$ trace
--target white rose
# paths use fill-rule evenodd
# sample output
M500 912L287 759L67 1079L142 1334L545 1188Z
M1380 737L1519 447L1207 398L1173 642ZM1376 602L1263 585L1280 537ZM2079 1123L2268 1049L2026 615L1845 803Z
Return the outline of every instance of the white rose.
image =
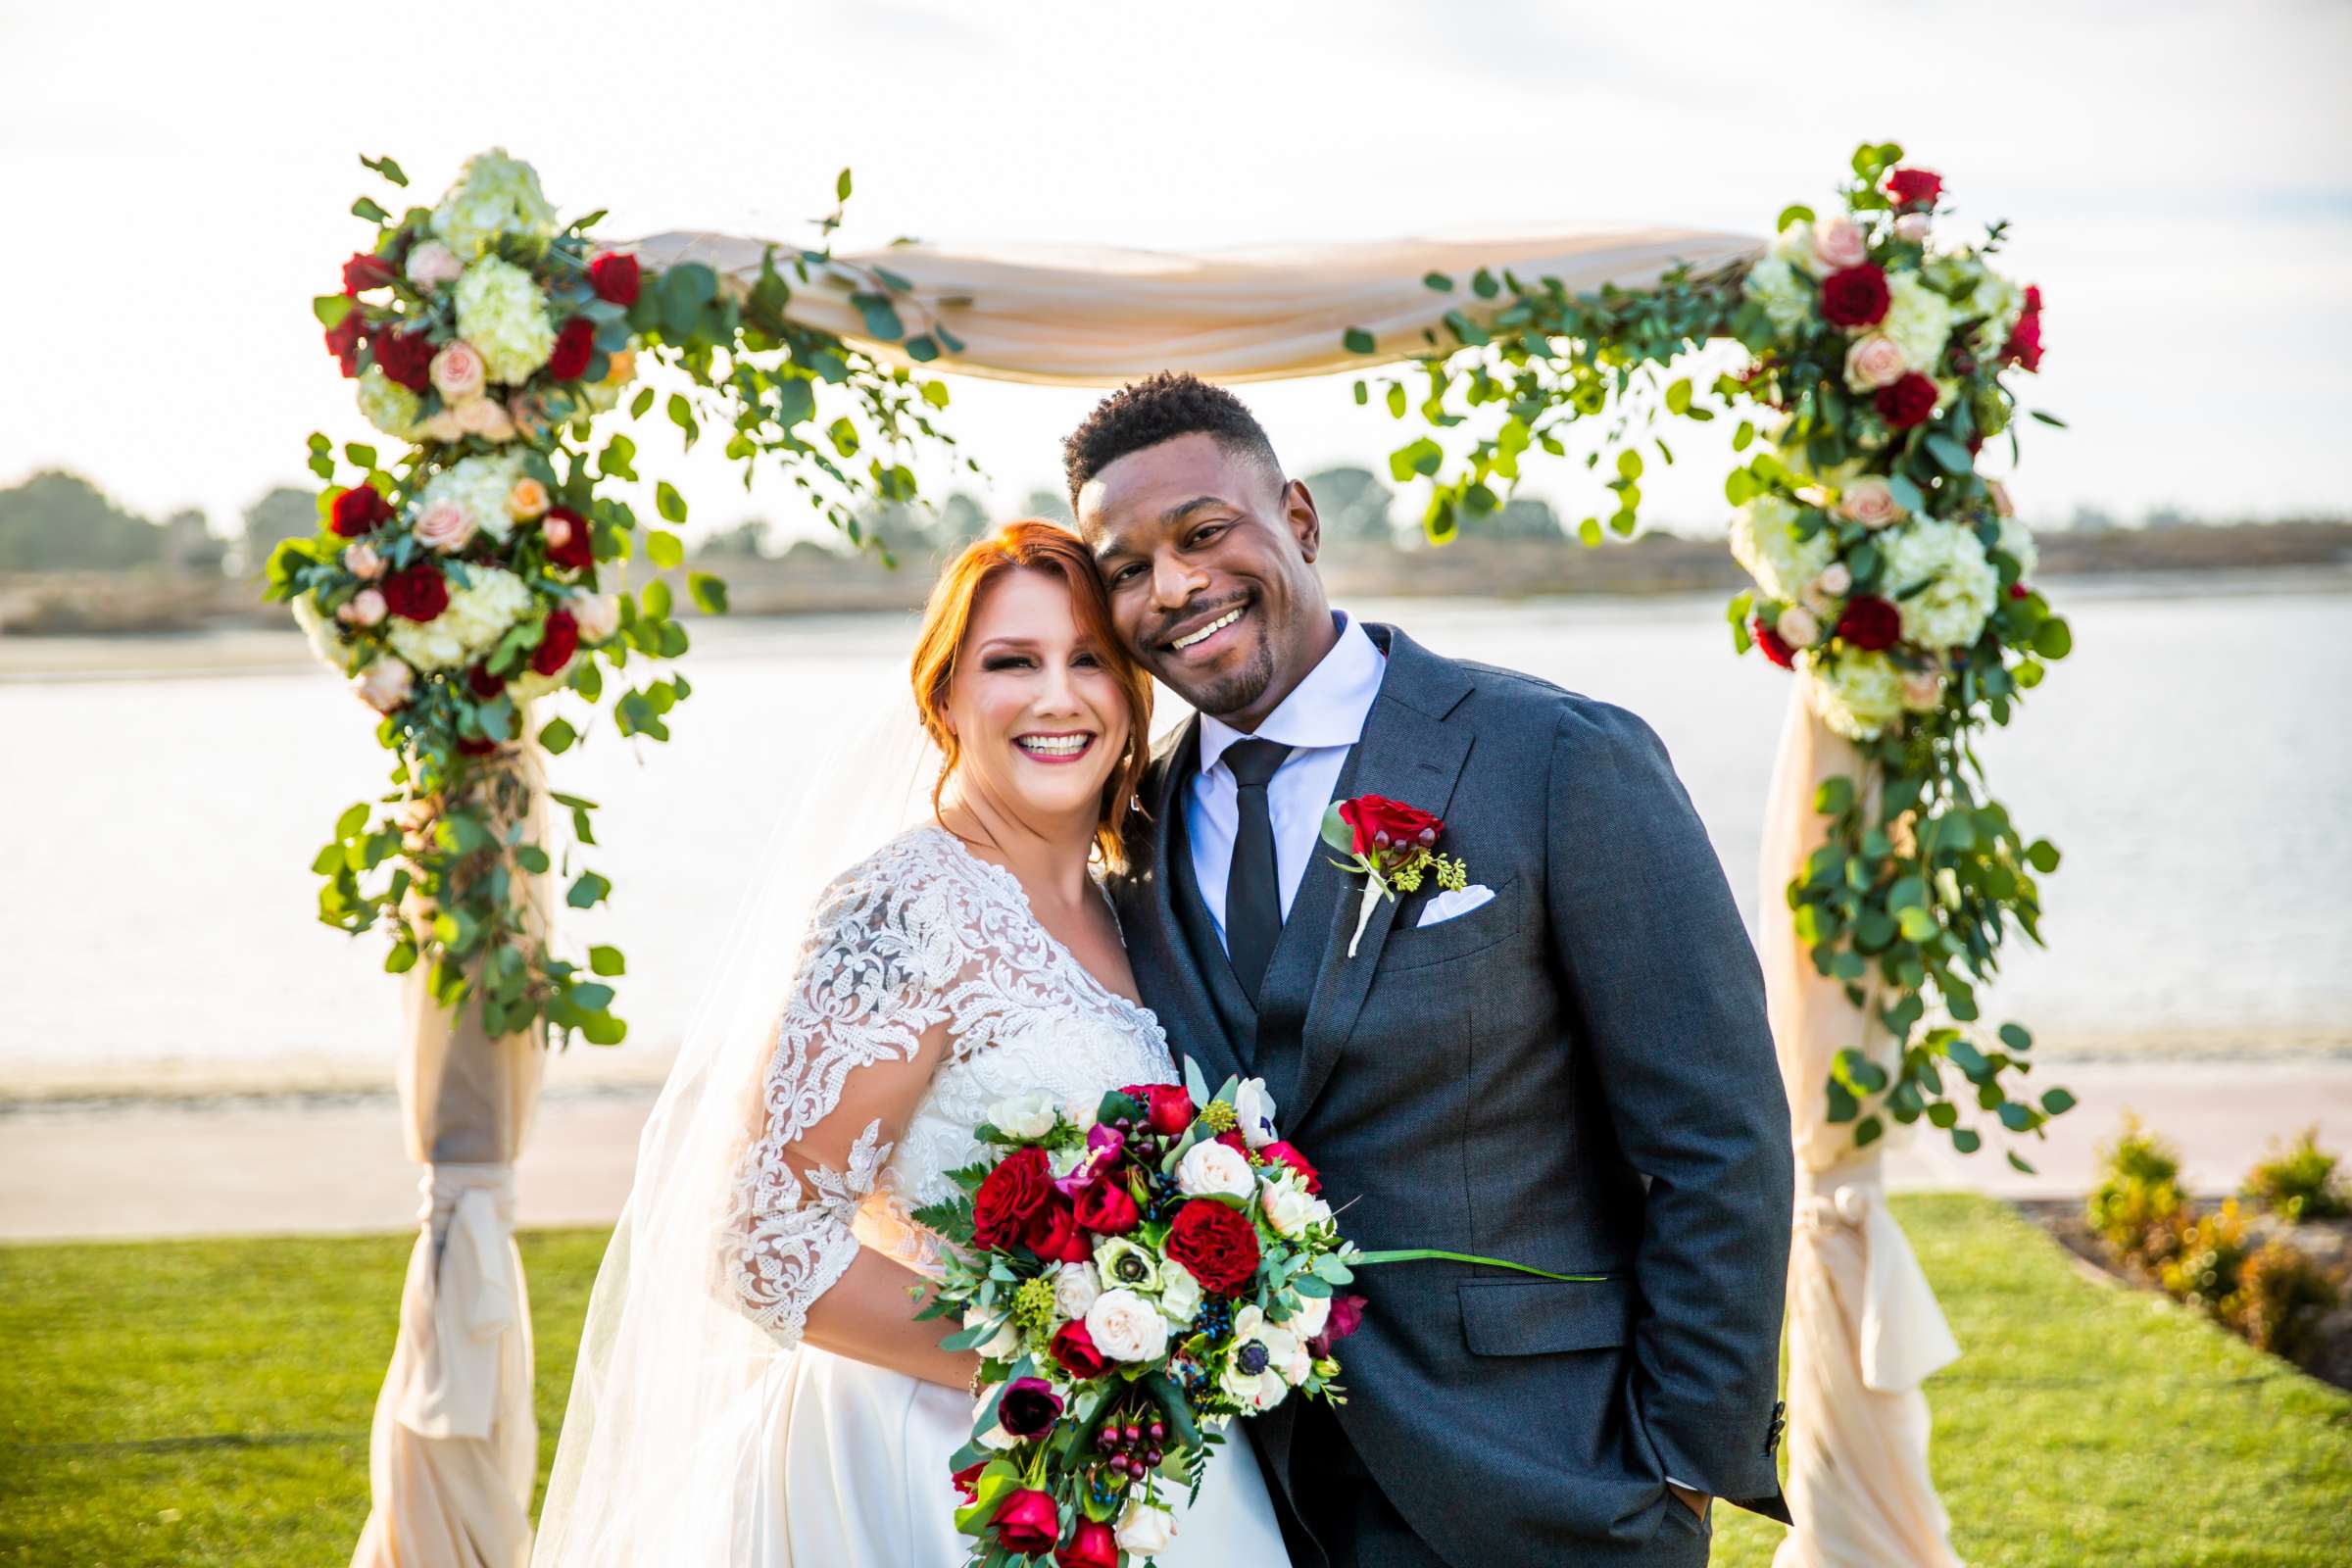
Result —
M1932 224L1931 215L1923 213L1905 213L1894 220L1893 228L1897 237L1907 242L1924 245L1929 236Z
M442 501L425 507L416 520L413 531L420 543L441 554L453 554L464 549L477 531L474 519L463 507L452 501Z
M1801 605L1790 605L1784 609L1775 623L1775 629L1782 640L1792 648L1806 648L1818 641L1821 633L1821 625L1815 614Z
M1175 1174L1179 1191L1189 1196L1222 1195L1246 1199L1255 1187L1254 1178L1246 1157L1225 1144L1202 1141L1194 1145L1180 1160Z
M1833 599L1841 597L1850 591L1852 584L1851 570L1842 563L1834 562L1817 578L1814 586L1824 595Z
M1278 1234L1288 1238L1297 1238L1311 1218L1313 1198L1294 1179L1278 1179L1264 1183L1261 1207L1267 1221Z
M1022 1338L1008 1315L999 1326L992 1336L975 1348L975 1353L985 1359L1009 1360L1020 1348Z
M1884 528L1905 515L1905 511L1895 500L1888 482L1883 477L1869 476L1853 479L1842 490L1837 510L1841 516L1872 529Z
M413 688L415 676L410 666L397 659L379 656L353 679L353 689L364 702L380 712L390 712L406 702Z
M976 1439L982 1446L998 1451L1007 1450L1014 1446L1016 1442L998 1421L993 1424ZM975 1424L997 1396L1000 1385L990 1385L982 1390L974 1408L974 1420Z
M1199 1310L1204 1294L1198 1280L1185 1265L1172 1259L1163 1259L1160 1264L1159 1303L1162 1313L1178 1326L1192 1323Z
M580 635L584 642L599 643L614 635L618 628L620 616L618 596L607 593L589 596L575 602L573 612Z
M428 372L432 384L446 402L453 405L479 395L485 385L485 368L480 354L463 340L454 340L440 348L431 359Z
M362 590L337 610L337 617L347 623L365 628L380 624L387 612L387 604L382 594L372 587Z
M1321 1334L1327 1325L1331 1305L1329 1297L1300 1297L1298 1309L1284 1325L1303 1340L1310 1340Z
M1042 1138L1053 1129L1056 1119L1056 1106L1053 1096L1040 1089L996 1102L987 1112L988 1120L1000 1130L1014 1138L1027 1139Z
M1127 1289L1114 1289L1103 1292L1091 1305L1084 1319L1089 1333L1099 1350L1114 1360L1133 1362L1154 1361L1166 1352L1168 1324L1150 1299Z
M1102 1293L1099 1277L1091 1263L1065 1263L1058 1265L1054 1281L1054 1312L1061 1319L1083 1319Z
M464 271L464 263L449 247L437 241L428 240L413 247L404 268L410 282L420 290L431 290L456 280Z
M1899 380L1910 368L1894 341L1883 333L1873 332L1852 341L1845 358L1843 375L1848 389L1856 393L1866 393Z
M1280 1139L1275 1124L1277 1106L1262 1078L1243 1079L1237 1089L1234 1102L1239 1128L1250 1149L1260 1149Z
M1153 1505L1139 1494L1131 1499L1114 1532L1116 1545L1139 1559L1168 1551L1176 1533L1175 1517L1171 1511Z
M1814 223L1811 233L1811 245L1815 258L1825 270L1835 270L1860 266L1867 258L1867 239L1862 229L1846 215L1837 214Z

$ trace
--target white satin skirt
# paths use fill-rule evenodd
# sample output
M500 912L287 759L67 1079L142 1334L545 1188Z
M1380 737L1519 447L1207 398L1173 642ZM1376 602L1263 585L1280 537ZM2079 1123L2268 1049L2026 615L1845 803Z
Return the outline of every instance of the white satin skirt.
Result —
M974 1543L955 1530L953 1515L960 1500L952 1484L949 1460L969 1440L973 1404L961 1393L804 1345L789 1358L769 1394L751 1534L753 1568L962 1568ZM1181 1492L1173 1494L1178 1527L1173 1546L1155 1557L1160 1568L1286 1568L1289 1563L1274 1510L1243 1424L1236 1423L1210 1464L1198 1502L1187 1508Z

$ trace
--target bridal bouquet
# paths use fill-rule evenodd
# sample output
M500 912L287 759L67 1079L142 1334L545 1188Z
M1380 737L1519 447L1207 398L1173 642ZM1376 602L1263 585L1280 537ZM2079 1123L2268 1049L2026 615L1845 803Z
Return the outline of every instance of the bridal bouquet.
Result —
M1361 1322L1362 1298L1343 1294L1354 1263L1390 1258L1358 1251L1342 1240L1313 1164L1277 1135L1261 1082L1229 1082L1212 1097L1189 1060L1186 1085L1135 1085L1103 1095L1099 1103L1061 1106L1040 1092L999 1103L977 1135L1002 1157L954 1173L966 1195L914 1216L949 1242L947 1268L924 1316L959 1313L965 1327L943 1343L980 1352L985 1385L969 1445L955 1457L958 1528L975 1538L971 1562L989 1568L1051 1552L1060 1568L1122 1568L1167 1547L1176 1522L1159 1488L1195 1490L1229 1419L1269 1409L1292 1395L1337 1399L1335 1346Z

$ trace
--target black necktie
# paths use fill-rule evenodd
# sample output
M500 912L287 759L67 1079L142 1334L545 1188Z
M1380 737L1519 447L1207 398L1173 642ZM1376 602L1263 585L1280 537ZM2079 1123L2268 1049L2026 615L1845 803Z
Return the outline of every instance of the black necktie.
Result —
M1239 819L1224 904L1227 946L1232 966L1250 1002L1255 1003L1283 924L1279 873L1266 788L1292 748L1265 740L1250 739L1235 742L1223 755L1238 782Z

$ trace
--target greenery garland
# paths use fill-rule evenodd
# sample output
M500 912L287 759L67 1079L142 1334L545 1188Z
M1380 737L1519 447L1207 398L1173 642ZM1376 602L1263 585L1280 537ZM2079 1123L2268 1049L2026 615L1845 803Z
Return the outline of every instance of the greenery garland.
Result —
M1699 275L1676 268L1653 288L1573 294L1559 280L1479 270L1408 373L1356 382L1355 397L1428 428L1391 454L1393 475L1431 481L1423 527L1435 543L1500 508L1530 452L1564 455L1563 426L1611 413L1616 509L1578 527L1588 546L1637 529L1645 447L1672 464L1658 421L1744 410L1734 450L1753 454L1727 477L1735 552L1757 583L1728 607L1735 646L1797 670L1815 713L1859 748L1867 772L1823 783L1814 804L1829 819L1828 838L1787 889L1791 915L1815 964L1886 1030L1884 1049L1842 1051L1825 1090L1831 1121L1851 1124L1857 1146L1923 1117L1970 1153L1983 1138L1960 1120L1964 1095L2013 1134L2034 1134L2075 1102L2063 1088L2026 1098L2031 1035L2013 1022L1983 1039L1977 995L2013 931L2039 943L2039 878L2059 865L2055 846L2024 835L1989 790L1975 746L1986 725L2004 725L2071 644L2070 628L2033 585L2034 540L1975 463L1985 440L2015 437L2020 406L2008 377L2039 366L2040 292L2016 287L1986 265L2005 235L1998 222L1975 245L1936 232L1941 178L1902 164L1899 146L1864 144L1832 218L1791 206L1763 260ZM1699 390L1661 373L1682 355L1721 337L1742 343L1752 363ZM1469 450L1450 456L1437 436L1473 425ZM1343 340L1354 353L1374 353L1372 335L1355 328ZM1453 293L1457 280L1433 272L1429 287Z

